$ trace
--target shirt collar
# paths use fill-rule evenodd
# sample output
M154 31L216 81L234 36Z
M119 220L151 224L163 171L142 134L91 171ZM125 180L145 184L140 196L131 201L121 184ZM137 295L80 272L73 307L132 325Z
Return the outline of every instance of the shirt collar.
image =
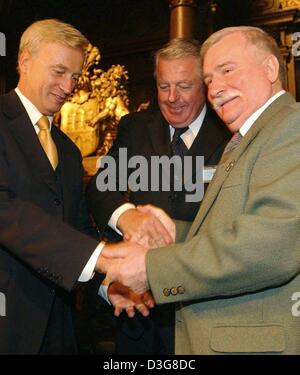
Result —
M282 90L280 91L274 95L263 105L250 116L241 127L239 130L240 134L243 136L245 136L254 123L258 118L267 108L273 102L280 96L284 94L286 90Z
M205 103L200 113L194 121L189 125L188 124L189 129L185 134L184 132L183 137L186 133L191 132L195 139L202 125L207 111L207 107ZM173 126L170 123L170 129L171 137L173 136L174 132L175 131Z
M23 94L22 93L18 87L14 89L16 93L20 99L28 115L33 126L37 126L36 125L38 121L43 115L25 95ZM53 116L47 116L49 120L50 126L50 131L52 124Z

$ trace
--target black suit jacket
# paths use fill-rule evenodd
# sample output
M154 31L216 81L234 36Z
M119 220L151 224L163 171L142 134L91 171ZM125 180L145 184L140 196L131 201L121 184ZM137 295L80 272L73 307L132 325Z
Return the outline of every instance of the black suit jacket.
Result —
M128 159L135 155L141 155L145 157L150 165L150 157L154 155L160 156L165 155L171 157L172 155L169 126L157 107L148 110L127 115L122 118L119 125L118 135L108 155L112 156L116 160L117 172L117 178L119 175L118 167L119 163L119 148L127 148ZM87 188L87 195L89 207L93 215L95 221L100 229L104 228L115 209L128 201L137 204L152 204L162 208L173 218L192 221L197 213L199 206L199 202L191 203L186 203L185 198L186 191L179 192L169 191L146 191L129 192L129 194L124 194L124 192L115 191L98 192L96 185L97 175L102 171L101 169L90 181ZM209 107L204 121L187 155L194 156L204 156L204 165L216 165L221 157L224 148L230 138L230 135L225 126L217 117ZM132 171L128 169L127 171L128 177Z
M55 174L40 144L34 129L26 112L16 93L13 91L0 98L0 291L6 295L6 317L0 317L0 353L34 354L39 351L45 332L55 295L68 307L68 292L72 290L85 265L99 242L84 233L89 227L87 212L82 191L82 176L81 155L73 143L57 128L53 125L51 132L58 150L59 160L58 174Z

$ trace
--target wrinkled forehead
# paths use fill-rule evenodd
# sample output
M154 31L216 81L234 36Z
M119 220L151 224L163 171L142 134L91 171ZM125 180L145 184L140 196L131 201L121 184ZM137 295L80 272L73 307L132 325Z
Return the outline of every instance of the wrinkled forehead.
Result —
M205 75L206 71L214 66L218 66L223 65L229 62L247 62L252 61L253 63L260 61L262 57L266 55L266 51L260 49L248 39L247 39L245 35L239 32L237 32L225 36L209 47L204 57L203 62L203 71Z
M230 54L234 51L244 50L244 49L248 47L249 42L247 38L241 33L239 32L235 32L237 33L232 33L224 36L218 40L208 48L204 57L204 62L207 57L208 56L213 53L216 56L224 54Z

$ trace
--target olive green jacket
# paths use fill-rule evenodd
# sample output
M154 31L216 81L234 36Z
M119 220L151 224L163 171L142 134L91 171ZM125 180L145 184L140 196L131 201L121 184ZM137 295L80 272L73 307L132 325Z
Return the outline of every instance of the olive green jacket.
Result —
M150 286L157 303L179 302L176 317L176 354L267 353L300 354L300 318L292 314L295 294L300 291L300 107L287 92L274 101L259 117L235 149L224 154L191 228L185 223L178 223L177 244L161 249L149 250L147 258L147 272Z

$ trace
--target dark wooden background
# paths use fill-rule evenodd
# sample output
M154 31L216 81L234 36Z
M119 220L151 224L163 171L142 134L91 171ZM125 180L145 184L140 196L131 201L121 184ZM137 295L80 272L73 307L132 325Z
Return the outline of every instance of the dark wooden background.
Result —
M114 64L124 64L129 72L129 95L133 111L140 103L150 100L155 101L155 89L153 77L153 52L164 44L169 38L169 30L170 12L168 0L21 0L0 0L0 31L6 34L7 52L5 57L0 57L0 94L8 91L16 86L18 77L15 69L17 57L18 43L21 35L25 28L35 20L47 18L56 18L71 23L82 31L92 43L100 49L102 57L100 67L105 69ZM250 13L249 9L251 1L245 0L218 0L218 11L214 20L211 15L210 0L196 0L196 24L195 37L201 41L205 39L210 27L218 28L228 25L246 23Z

